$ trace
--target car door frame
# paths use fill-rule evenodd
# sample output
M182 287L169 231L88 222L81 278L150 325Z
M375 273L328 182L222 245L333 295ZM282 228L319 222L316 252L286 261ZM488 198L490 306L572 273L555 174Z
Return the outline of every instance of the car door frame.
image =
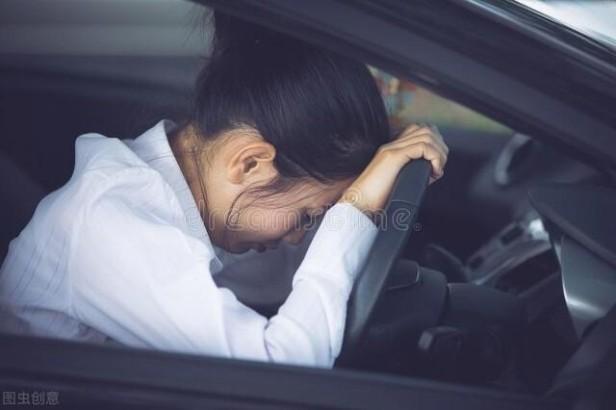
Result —
M443 409L454 405L456 409L562 409L568 406L563 400L541 398L492 389L482 388L382 374L336 369L323 369L165 352L119 346L108 346L53 339L0 334L0 383L4 391L14 392L50 391L57 392L58 401L63 407L82 408L116 407L125 409L230 407L235 408L391 408Z

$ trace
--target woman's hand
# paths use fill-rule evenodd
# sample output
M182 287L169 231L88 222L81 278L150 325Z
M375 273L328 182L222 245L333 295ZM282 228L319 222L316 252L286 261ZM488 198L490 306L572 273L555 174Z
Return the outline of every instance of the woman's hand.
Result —
M380 147L374 157L366 168L344 193L339 201L350 203L363 212L370 215L380 212L384 208L399 172L406 163L415 159L425 158L432 164L432 174L430 178L430 184L443 176L449 150L435 126L411 125L404 130L396 139Z

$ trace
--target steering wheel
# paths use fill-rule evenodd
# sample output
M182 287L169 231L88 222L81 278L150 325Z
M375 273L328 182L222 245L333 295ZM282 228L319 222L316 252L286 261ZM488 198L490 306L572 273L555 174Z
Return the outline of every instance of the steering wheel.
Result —
M353 355L369 325L373 313L393 271L400 254L406 244L411 233L428 184L431 171L430 163L423 159L412 161L403 167L395 183L384 213L385 218L362 270L359 275L349 299L344 341L344 355Z

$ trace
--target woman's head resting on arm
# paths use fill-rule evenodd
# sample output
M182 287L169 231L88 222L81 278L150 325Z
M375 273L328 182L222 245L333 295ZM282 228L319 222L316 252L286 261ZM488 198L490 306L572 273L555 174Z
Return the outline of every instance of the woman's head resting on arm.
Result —
M173 137L172 147L201 212L209 234L215 245L235 253L274 247L282 240L293 243L299 242L306 231L305 225L337 201L344 191L368 164L379 147L391 138L385 108L374 79L364 64L228 16L215 13L215 40L211 58L200 74L196 86L193 119Z

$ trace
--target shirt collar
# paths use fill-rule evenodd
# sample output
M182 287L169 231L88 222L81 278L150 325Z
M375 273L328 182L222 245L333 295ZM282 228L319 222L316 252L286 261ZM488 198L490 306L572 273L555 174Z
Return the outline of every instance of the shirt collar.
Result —
M190 233L201 240L215 252L215 259L212 266L212 273L219 272L223 266L221 260L223 251L212 244L191 191L172 151L167 136L178 126L173 121L164 119L138 137L133 140L122 140L128 145L130 149L152 168L159 172L175 193L184 212Z

